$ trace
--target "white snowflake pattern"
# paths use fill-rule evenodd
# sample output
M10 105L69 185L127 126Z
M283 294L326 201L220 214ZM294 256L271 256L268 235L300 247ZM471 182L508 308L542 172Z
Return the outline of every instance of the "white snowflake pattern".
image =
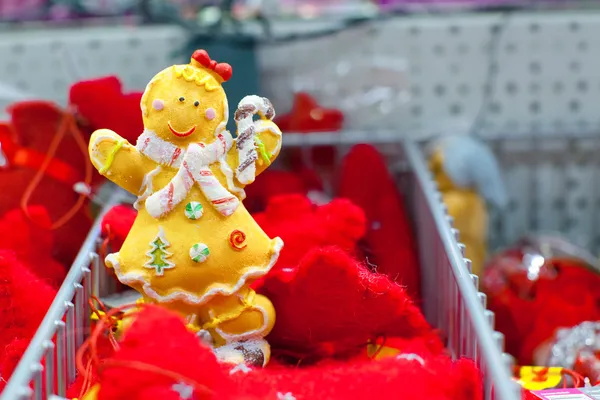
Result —
M295 396L290 392L284 393L278 392L277 395L277 399L280 400L296 400Z
M174 384L171 388L171 389L179 394L181 400L190 400L193 398L193 394L194 390L193 387L182 382L178 382L180 383Z
M232 375L236 374L237 372L241 372L245 374L247 374L253 370L246 365L247 364L241 363L239 364L238 364L230 370L229 374Z

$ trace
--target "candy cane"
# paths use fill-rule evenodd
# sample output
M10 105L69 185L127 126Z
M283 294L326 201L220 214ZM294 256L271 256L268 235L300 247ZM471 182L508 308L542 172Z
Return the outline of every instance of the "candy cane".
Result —
M255 163L258 158L255 142L256 129L256 125L253 120L253 116L258 113L262 119L272 120L275 115L274 108L268 99L253 95L244 97L240 102L234 116L237 126L238 135L236 141L236 145L239 157L239 164L236 170L236 175L239 182L243 184L248 184L254 181L256 174L256 170Z

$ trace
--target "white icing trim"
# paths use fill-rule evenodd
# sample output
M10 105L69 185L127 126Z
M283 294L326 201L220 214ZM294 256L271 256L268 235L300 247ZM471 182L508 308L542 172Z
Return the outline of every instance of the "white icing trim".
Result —
M105 265L109 268L115 268L115 266L120 267L119 258L119 252L115 252L115 253L108 254L105 258Z
M139 191L141 193L138 197L136 201L134 202L133 207L137 210L139 210L139 203L147 199L153 192L153 179L156 175L162 171L161 165L157 165L157 167L151 171L146 174L143 179L142 184Z
M230 165L228 164L227 159L227 153L226 153L217 160L219 164L221 171L225 177L227 182L227 186L229 191L235 194L243 200L246 196L244 189L239 187L235 184L234 177L234 172ZM220 123L215 132L215 136L216 138L221 132L227 140L229 149L233 144L233 139L230 132L226 130L228 111L227 107L227 102L225 99L224 104L224 121Z
M164 254L163 261L167 263L167 266L164 266L160 272L155 266L150 263L154 261L154 257L151 252L158 248L153 242L159 239L165 244L165 249L171 245L167 239L164 232L162 226L159 226L159 231L155 238L148 244L152 247L144 254L150 258L143 265L145 268L152 269L155 271L156 276L164 276L164 269L171 269L175 267L174 263L168 259L172 254L168 250L164 249Z
M265 275L269 272L276 262L279 256L280 251L283 246L283 241L278 237L276 237L272 255L267 267L251 267L238 281L233 287L229 289L220 287L214 287L209 289L206 293L201 296L185 291L176 291L164 296L156 292L152 287L143 274L132 272L124 274L121 271L120 264L117 259L113 264L113 268L117 277L122 284L129 285L142 284L141 289L146 296L160 303L167 303L175 301L181 301L191 305L201 305L206 303L217 295L228 296L237 292L245 285L247 280L251 278L257 278ZM108 258L114 255L112 254L106 257L108 263Z
M91 145L90 158L94 166L99 169L103 169L105 160L101 159L97 156L101 153L99 153L98 148L101 143L106 140L113 142L116 144L114 136L110 135L95 135L94 140ZM127 148L131 145L126 141L124 141L121 146L121 150Z

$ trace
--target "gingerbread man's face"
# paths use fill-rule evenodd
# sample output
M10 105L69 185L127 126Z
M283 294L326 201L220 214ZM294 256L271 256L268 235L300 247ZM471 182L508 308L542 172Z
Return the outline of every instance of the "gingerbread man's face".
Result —
M181 145L197 142L206 142L214 137L214 133L220 123L225 121L226 103L226 96L222 87L211 75L189 65L182 65L168 68L162 71L150 82L142 99L142 105L144 125L146 129L153 131L164 140Z

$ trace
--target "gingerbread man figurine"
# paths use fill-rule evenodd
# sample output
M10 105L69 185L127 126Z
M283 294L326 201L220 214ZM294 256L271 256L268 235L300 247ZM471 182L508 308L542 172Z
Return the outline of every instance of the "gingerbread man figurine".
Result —
M171 66L158 73L149 83L142 97L141 106L145 130L139 137L135 146L110 130L97 130L91 137L89 148L91 161L101 174L138 197L136 204L138 215L132 228L120 251L109 255L105 260L121 282L139 291L145 302L159 304L181 313L196 332L213 346L218 357L227 362L266 366L270 355L270 347L264 339L275 323L275 312L272 304L266 297L256 294L248 285L268 273L276 262L283 243L279 238L271 239L263 231L242 204L245 185L249 184L274 161L280 151L282 133L272 121L275 114L273 107L267 99L256 96L248 96L241 100L234 116L238 131L236 140L226 129L228 118L227 97L221 84L231 78L232 70L229 65L212 61L205 50L196 50L189 64Z

